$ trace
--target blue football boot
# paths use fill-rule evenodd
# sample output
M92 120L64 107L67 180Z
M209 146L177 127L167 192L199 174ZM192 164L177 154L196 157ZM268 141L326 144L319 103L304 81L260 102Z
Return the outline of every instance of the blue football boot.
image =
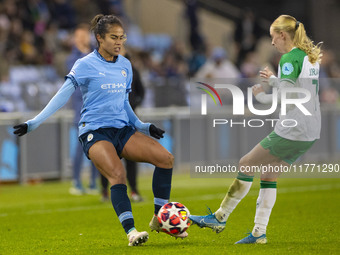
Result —
M225 227L226 223L227 222L221 222L216 219L215 214L212 213L210 209L211 208L208 208L210 212L209 214L205 216L191 215L189 217L193 224L197 224L200 228L206 227L210 228L217 233L219 233L223 231Z
M252 243L259 244L266 244L267 242L266 234L262 234L262 235L258 237L254 237L251 232L250 234L249 232L249 236L246 237L242 239L235 243L236 244L254 244Z

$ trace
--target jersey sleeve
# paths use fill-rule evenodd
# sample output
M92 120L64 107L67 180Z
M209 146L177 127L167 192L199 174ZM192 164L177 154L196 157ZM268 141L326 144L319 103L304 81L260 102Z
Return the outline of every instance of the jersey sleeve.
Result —
M300 74L302 69L303 59L293 54L286 54L282 56L282 57L279 64L280 77L280 81L286 81L295 84L295 83L298 78Z
M264 92L262 92L258 94L254 97L258 100L256 101L258 101L263 104L271 104L273 100L273 95L271 94L267 94ZM277 98L280 103L281 100L281 94L283 89L291 88L294 87L294 84L285 80L282 80L280 83L279 90L278 88L277 94Z
M70 72L64 77L66 78L70 78L72 82L75 87L76 88L86 83L86 80L88 76L89 70L88 72L88 68L86 64L82 59L78 59L73 66Z
M69 80L71 79L66 79L66 80L63 85L42 111L33 119L27 121L26 123L28 126L28 132L29 132L35 129L48 118L52 115L63 106L64 106L75 90L74 84Z
M131 85L132 87L133 73L132 67L130 61L129 60L127 63L127 68L128 72L127 77L127 83L126 92L129 93L130 93L132 89Z

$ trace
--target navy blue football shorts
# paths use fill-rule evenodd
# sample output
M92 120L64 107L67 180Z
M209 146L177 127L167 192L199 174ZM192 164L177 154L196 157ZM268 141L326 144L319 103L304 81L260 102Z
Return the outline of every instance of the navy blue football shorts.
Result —
M104 140L109 142L113 144L117 152L117 154L120 158L123 149L125 145L129 139L136 131L133 127L129 126L126 126L122 128L99 128L99 129L82 134L79 138L79 140L83 148L84 153L86 154L87 158L89 158L88 152L90 148L95 142Z

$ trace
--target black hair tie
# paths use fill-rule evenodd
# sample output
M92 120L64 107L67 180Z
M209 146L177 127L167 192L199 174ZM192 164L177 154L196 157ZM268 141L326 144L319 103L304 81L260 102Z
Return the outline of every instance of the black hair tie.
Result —
M299 26L300 22L298 20L296 23L295 30L297 30Z

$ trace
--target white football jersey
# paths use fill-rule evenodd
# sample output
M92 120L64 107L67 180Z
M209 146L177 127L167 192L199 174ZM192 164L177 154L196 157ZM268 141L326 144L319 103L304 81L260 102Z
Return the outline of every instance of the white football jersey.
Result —
M297 48L293 48L290 52L284 54L281 58L278 70L278 74L280 83L285 82L290 82L297 88L302 88L307 90L310 92L311 96L310 100L302 105L309 111L310 115L305 114L297 107L293 104L288 104L286 115L280 114L280 119L277 123L274 130L278 135L289 140L302 141L313 141L320 138L321 124L321 119L319 97L318 93L319 89L319 63L311 64L308 59L308 57L305 52ZM287 98L304 98L307 96L303 93L287 93Z

